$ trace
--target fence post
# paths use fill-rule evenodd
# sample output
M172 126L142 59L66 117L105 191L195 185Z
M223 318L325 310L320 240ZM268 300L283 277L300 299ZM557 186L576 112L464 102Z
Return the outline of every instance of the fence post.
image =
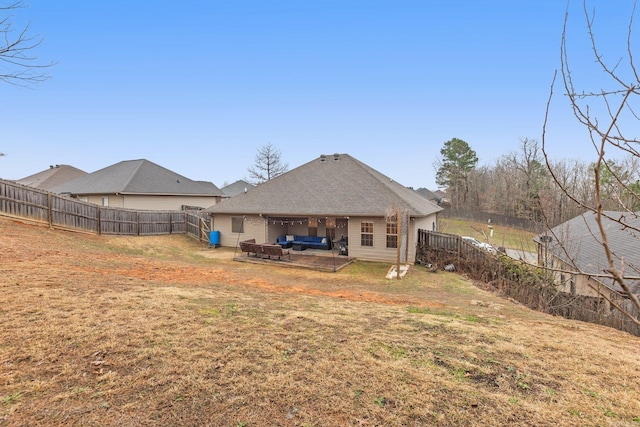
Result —
M47 196L48 200L48 219L49 227L52 228L53 221L52 217L53 213L53 208L52 203L53 205L52 198L52 194L50 193L49 192Z

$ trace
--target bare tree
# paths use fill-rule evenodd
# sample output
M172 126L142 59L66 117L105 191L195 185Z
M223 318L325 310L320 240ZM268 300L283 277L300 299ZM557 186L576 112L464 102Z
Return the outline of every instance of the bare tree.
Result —
M258 148L254 165L248 168L250 178L254 184L259 184L268 181L284 173L288 170L288 164L282 162L281 156L281 152L274 147L271 143Z
M480 180L474 176L474 180L483 182L483 188L479 189L478 196L485 205L483 209L500 213L514 217L528 219L538 222L540 221L540 199L549 183L549 178L544 165L544 161L537 141L532 139L524 138L520 140L520 149L505 155L498 159L492 168L483 168L479 169L483 174L488 175L488 179ZM491 192L491 186L500 191ZM487 202L493 205L487 206Z
M32 51L40 45L42 41L41 36L29 36L29 25L16 29L12 21L13 17L12 12L25 6L21 0L9 3L0 3L0 81L19 86L26 86L39 83L49 78L46 71L54 63L43 64L38 62L37 56L31 55ZM5 157L5 153L0 152L0 157Z
M538 140L522 138L519 145L519 149L502 156L495 161L493 165L484 165L473 170L469 175L469 184L470 194L466 208L478 211L495 213L516 218L527 219L541 225L542 220L542 210L540 206L553 207L552 198L556 198L551 178L546 169Z
M588 38L595 62L605 80L598 89L591 88L586 90L577 87L578 73L569 66L568 30L569 8L565 16L561 45L561 60L559 77L576 119L586 130L595 160L592 164L591 174L593 197L583 197L567 184L552 166L546 150L546 134L551 102L558 74L553 79L543 129L542 148L548 169L557 185L568 199L585 211L595 213L597 229L593 236L600 242L607 266L602 275L619 286L624 296L631 301L634 308L640 312L640 304L633 281L639 279L638 267L626 264L624 259L617 256L609 240L606 224L613 222L636 236L640 236L640 230L632 224L637 223L638 213L631 208L637 206L640 199L637 183L629 180L628 171L610 160L616 154L630 158L629 162L640 157L640 141L627 133L637 126L639 119L637 106L640 93L640 80L632 53L631 39L636 4L634 0L627 28L626 53L612 63L606 61L598 48L594 27L595 22L595 10L590 12L584 0L583 9ZM614 302L609 300L612 305L622 311L635 324L640 325L640 319ZM621 214L611 215L605 209L605 201L610 210L614 205ZM618 196L606 197L613 187ZM573 266L578 273L582 273L574 261Z
M610 160L600 165L600 181L602 185L601 196L603 207L604 209L613 210L622 205L625 210L637 212L640 208L640 200L637 199L640 194L640 158L632 156L626 156L622 161Z
M571 197L593 204L592 200L594 195L593 186L589 172L589 163L573 159L571 160L562 160L550 162L549 167L553 172L553 176L549 176L549 182L540 198L540 207L544 215L543 223L549 226L554 226L562 223L583 213L586 210L573 201Z
M518 216L527 218L536 221L541 221L539 209L540 203L539 199L545 184L546 170L540 149L537 141L526 138L520 140L520 152L511 154L508 158L519 175L518 184L520 187L518 191L518 207L521 212Z
M17 29L13 23L13 11L25 7L23 1L16 1L11 3L0 3L0 81L20 86L36 84L48 79L47 69L54 64L50 63L40 63L37 56L33 55L33 51L42 43L42 38L37 35L29 35L30 28L28 24Z

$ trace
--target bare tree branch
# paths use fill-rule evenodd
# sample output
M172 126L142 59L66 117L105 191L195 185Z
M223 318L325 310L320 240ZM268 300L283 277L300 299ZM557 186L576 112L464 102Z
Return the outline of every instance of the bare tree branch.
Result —
M616 87L592 91L577 91L574 83L573 72L569 64L569 50L567 40L569 9L567 4L561 40L560 59L560 74L565 93L569 100L574 116L587 130L596 158L592 168L593 200L581 198L561 181L553 169L547 153L547 127L558 70L554 75L546 108L542 138L542 150L547 168L556 184L571 201L585 210L596 214L597 234L592 231L593 238L600 243L607 265L603 275L619 286L625 296L640 313L640 301L628 282L636 277L625 274L625 259L616 254L611 244L605 221L612 221L624 230L640 231L638 227L628 222L625 214L616 216L606 212L616 210L627 213L637 219L636 207L640 205L640 182L633 182L634 173L629 174L625 168L620 168L606 156L611 153L627 155L636 160L640 157L639 149L640 140L626 136L623 128L629 127L629 120L638 121L639 117L632 105L636 95L640 95L640 80L633 59L631 37L636 4L635 0L627 31L626 46L629 73L633 78L632 84L625 81L626 76L622 66L625 58L621 58L611 65L606 62L596 43L595 29L596 19L595 11L589 12L586 0L583 0L583 11L591 50L598 66ZM601 276L582 272L562 241L562 236L554 236L561 245L565 256L576 270L575 273L592 277ZM633 323L639 324L640 320L609 298L604 296L616 309L621 310ZM603 191L606 187L611 191L605 198ZM598 117L598 112L603 113L605 119L601 121ZM605 184L603 173L608 177ZM617 208L611 210L612 203Z
M254 184L260 184L276 177L282 174L288 170L288 164L281 161L281 153L270 143L259 148L256 155L254 165L249 167L248 170L250 177Z
M25 25L23 29L16 29L12 21L13 19L12 11L25 7L22 1L17 1L0 7L0 81L19 86L30 86L44 81L49 78L47 71L54 63L41 63L33 52L42 43L42 39L39 35L29 36L30 24Z

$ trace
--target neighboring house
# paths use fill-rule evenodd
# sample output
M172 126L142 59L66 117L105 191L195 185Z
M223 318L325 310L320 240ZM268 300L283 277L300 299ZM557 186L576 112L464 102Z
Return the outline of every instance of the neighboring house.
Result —
M445 207L451 207L451 205L450 201L447 196L446 192L445 192L441 190L437 190L433 192L439 200L439 205Z
M428 200L429 200L439 205L440 205L441 201L441 197L436 194L433 192L425 188L419 188L415 190L415 191L422 196Z
M609 265L602 244L602 238L596 219L596 213L587 212L553 228L550 232L539 235L534 239L538 248L538 265L555 269L555 280L559 290L573 295L598 296L602 292L608 297L615 297L623 289L610 278L597 275L605 275ZM626 277L640 277L640 246L639 233L603 216L603 223L609 245L613 254L616 268L623 270ZM640 216L627 212L605 211L604 215L613 218L624 218L624 222L631 227L640 228ZM635 293L638 293L639 280L629 279L629 283Z
M221 188L221 189L225 197L232 197L238 194L244 193L255 186L243 180L239 180L237 181Z
M48 191L57 186L65 184L88 174L86 172L69 165L51 165L48 169L21 179L16 181L19 184Z
M51 191L89 202L104 206L146 210L173 210L206 208L214 205L220 201L223 195L222 191L211 182L193 181L145 159L120 162L87 175L65 184L52 188Z
M258 242L275 243L279 236L322 236L331 241L343 238L347 239L349 256L362 259L392 261L397 259L397 243L401 244L401 252L408 250L408 262L414 261L418 229L432 230L437 222L437 213L442 209L410 189L398 183L347 154L322 155L322 156L207 209L212 218L211 230L219 231L222 246L236 246L239 241L254 239ZM396 222L387 222L388 213L400 208L409 215L409 220L399 234Z

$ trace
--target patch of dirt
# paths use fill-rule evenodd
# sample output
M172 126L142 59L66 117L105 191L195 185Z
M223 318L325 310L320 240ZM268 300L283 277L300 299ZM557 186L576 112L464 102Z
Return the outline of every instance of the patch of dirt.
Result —
M93 283L99 285L102 277L105 281L136 279L159 283L199 285L221 283L254 287L263 291L310 295L389 304L405 304L428 307L441 307L441 303L408 296L391 295L373 290L350 290L357 281L350 278L351 287L335 286L345 280L330 272L336 262L339 267L351 260L341 257L336 260L326 255L291 254L291 260L252 260L255 264L240 263L233 259L245 261L248 257L229 248L210 248L202 250L203 245L182 236L146 236L134 237L89 235L53 230L38 225L22 224L0 218L0 248L8 272L30 268L42 269L52 276L66 275L70 277L79 277L90 273L97 278ZM169 256L165 259L150 258L146 255L158 256L157 247L166 247L168 239L177 251L189 251L202 258L216 260L217 264L180 262L179 257ZM105 247L124 249L124 253L115 251L103 252ZM324 272L313 271L319 267L326 268ZM41 243L34 243L33 238L38 238ZM83 243L76 245L72 244L76 240ZM63 251L54 248L65 246Z

